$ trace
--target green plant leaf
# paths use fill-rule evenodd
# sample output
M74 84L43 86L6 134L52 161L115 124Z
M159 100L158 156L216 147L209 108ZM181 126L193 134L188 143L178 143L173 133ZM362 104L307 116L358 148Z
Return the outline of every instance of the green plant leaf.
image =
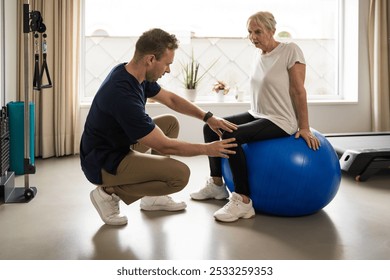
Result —
M199 72L200 64L197 60L195 60L193 48L192 50L191 57L189 62L187 63L181 63L181 64L183 71L183 83L185 88L190 89L196 89L197 86L199 82L207 73L217 62L219 59L215 61L207 68L203 74L199 76Z

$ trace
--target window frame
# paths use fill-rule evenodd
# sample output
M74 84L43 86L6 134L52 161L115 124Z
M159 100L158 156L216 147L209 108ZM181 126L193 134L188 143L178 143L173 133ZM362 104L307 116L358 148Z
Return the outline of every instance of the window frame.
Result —
M334 103L357 102L357 90L346 90L347 87L353 79L357 77L357 72L356 75L347 74L347 71L352 67L346 67L347 63L352 61L355 53L351 54L348 59L345 58L348 54L347 50L350 46L349 42L353 36L347 36L348 32L345 32L346 28L350 28L352 24L349 19L351 18L358 19L360 13L354 14L349 12L347 17L346 15L347 7L354 6L354 12L356 7L358 12L358 3L353 3L353 0L339 0L338 17L339 24L338 27L338 36L336 37L337 53L335 60L336 60L335 79L334 94L320 95L308 94L308 103ZM81 0L81 7L82 10L81 15L82 19L81 32L82 36L80 69L81 69L80 73L82 73L80 79L80 103L84 104L88 104L92 102L93 97L85 97L85 73L86 59L85 52L86 48L85 43L86 39L85 32L85 0ZM198 37L194 36L193 38L206 38L204 37ZM358 23L354 27L358 29ZM241 39L245 39L245 37L241 37Z

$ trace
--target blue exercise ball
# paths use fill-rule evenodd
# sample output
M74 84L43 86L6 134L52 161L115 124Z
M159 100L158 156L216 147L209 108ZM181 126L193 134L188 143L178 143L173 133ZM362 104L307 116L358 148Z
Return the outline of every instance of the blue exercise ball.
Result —
M311 131L319 140L322 146L316 151L310 149L302 138L295 139L295 135L250 143L242 145L246 158L249 179L250 195L256 212L280 216L302 216L312 214L320 210L330 203L338 191L341 179L341 171L338 156L329 141L317 131ZM222 166L223 177L229 190L233 192L235 189L229 164L227 159L222 159Z

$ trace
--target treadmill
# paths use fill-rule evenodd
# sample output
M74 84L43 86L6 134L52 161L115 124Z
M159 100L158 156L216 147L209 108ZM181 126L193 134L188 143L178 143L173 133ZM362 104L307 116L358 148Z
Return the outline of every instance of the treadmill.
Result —
M368 133L332 134L326 134L325 136L334 148L339 158L341 169L354 177L356 181L365 181L370 177L382 171L390 171L390 132L382 132L378 133L374 132Z

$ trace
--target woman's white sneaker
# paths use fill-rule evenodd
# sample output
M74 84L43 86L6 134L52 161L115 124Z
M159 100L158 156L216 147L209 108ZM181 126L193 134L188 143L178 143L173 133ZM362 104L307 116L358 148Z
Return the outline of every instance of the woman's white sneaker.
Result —
M209 178L206 183L205 187L204 187L197 192L192 193L191 192L190 197L195 200L200 200L215 199L220 200L225 199L229 197L229 193L224 183L222 186L215 185L212 178Z
M233 192L231 198L230 196L230 200L225 206L214 213L214 218L219 221L224 222L232 222L236 221L241 218L247 219L251 218L255 216L255 212L253 207L252 204L252 200L247 204L242 201L242 197L238 194L234 192Z

